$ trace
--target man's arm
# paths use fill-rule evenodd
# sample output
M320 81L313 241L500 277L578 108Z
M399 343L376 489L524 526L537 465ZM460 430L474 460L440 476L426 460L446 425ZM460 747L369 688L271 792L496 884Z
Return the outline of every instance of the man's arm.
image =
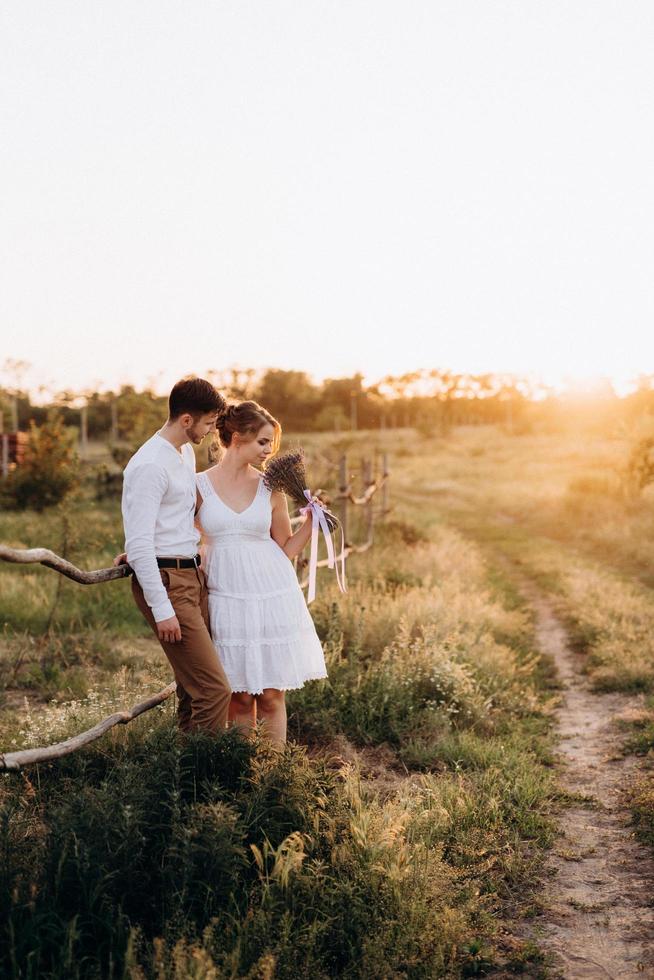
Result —
M154 532L160 504L168 485L168 478L164 469L151 463L146 463L135 470L130 476L129 484L125 489L123 505L127 560L133 569L157 624L163 623L176 617L162 580L156 561L154 542Z

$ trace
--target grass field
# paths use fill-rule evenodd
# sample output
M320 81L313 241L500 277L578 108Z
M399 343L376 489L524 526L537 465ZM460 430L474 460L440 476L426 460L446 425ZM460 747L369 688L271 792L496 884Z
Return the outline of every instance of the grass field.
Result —
M553 842L552 812L564 802L556 786L549 727L557 680L534 648L531 615L515 586L512 567L531 576L556 599L597 689L654 692L652 564L654 512L652 497L624 500L616 475L628 451L627 441L561 436L512 436L484 426L433 439L409 432L382 434L298 440L329 455L385 449L391 453L393 514L378 533L374 550L350 561L348 594L341 597L325 574L312 610L328 659L329 679L288 695L291 744L281 756L235 737L178 739L168 704L66 760L0 778L4 841L0 870L3 934L0 971L12 977L460 977L493 973L547 976L539 949L521 937L520 922L539 912L538 877L545 851ZM169 681L169 667L134 607L125 581L82 588L40 567L0 567L0 681L4 703L0 748L47 743L85 727ZM61 512L1 515L0 540L15 547L47 546L87 568L106 566L123 543L118 502L95 502L88 491ZM641 833L654 841L654 787L646 779L634 793L634 810ZM625 734L632 750L644 754L654 748L654 711L646 711Z

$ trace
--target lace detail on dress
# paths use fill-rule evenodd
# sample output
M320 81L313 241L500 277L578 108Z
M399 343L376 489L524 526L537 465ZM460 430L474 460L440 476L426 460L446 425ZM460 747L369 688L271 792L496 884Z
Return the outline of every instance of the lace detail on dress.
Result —
M214 493L213 488L207 475L204 471L196 475L196 484L199 490L203 503Z

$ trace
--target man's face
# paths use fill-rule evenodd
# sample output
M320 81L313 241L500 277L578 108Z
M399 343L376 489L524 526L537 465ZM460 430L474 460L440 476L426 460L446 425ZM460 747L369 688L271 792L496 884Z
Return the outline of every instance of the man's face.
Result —
M191 423L186 430L187 436L189 441L196 445L200 445L206 435L215 431L217 416L217 412L206 414L201 416L196 420L189 416Z

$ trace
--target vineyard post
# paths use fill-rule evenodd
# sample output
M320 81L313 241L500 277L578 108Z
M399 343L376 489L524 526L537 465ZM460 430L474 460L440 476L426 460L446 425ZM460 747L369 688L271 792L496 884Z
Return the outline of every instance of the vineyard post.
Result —
M388 460L388 454L384 452L382 459L383 470L382 475L382 514L386 514L388 510L389 499L388 484L389 471Z
M348 534L348 496L349 488L348 483L347 458L345 454L340 457L339 468L339 492L341 503L341 512L340 516L344 540L346 545L349 543Z
M86 402L81 406L80 413L80 452L83 457L86 456L88 448L88 411L87 404Z
M366 524L367 528L366 537L366 541L371 541L373 536L374 517L373 508L373 497L371 496L366 504ZM374 481L373 467L371 460L366 460L364 464L364 492L368 492Z
M116 442L118 438L118 420L117 401L114 397L111 402L111 433L110 438L112 443Z
M5 433L2 436L2 457L1 466L2 478L7 478L9 471L9 435Z

